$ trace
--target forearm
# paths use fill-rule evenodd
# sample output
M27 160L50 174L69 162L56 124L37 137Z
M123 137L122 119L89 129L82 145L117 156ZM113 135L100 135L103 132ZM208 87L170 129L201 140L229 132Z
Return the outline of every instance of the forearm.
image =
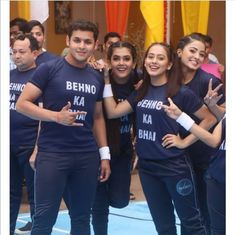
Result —
M94 135L95 138L99 148L105 146L107 146L106 129L104 118L96 118L94 121L93 131Z
M218 121L219 121L223 118L225 111L225 105L222 105L220 106L216 104L212 106L210 105L208 105L208 109L215 115Z
M57 120L57 112L45 109L36 105L30 101L24 100L23 100L19 98L16 104L16 110L21 113L31 118L32 119L51 122L56 122Z
M221 123L219 123L215 129L212 134L209 132L205 130L196 124L194 123L192 127L190 128L190 132L192 133L196 136L202 141L208 145L215 148L216 147L218 146L221 138Z
M205 130L209 130L216 122L216 120L211 114L210 117L207 118L202 120L198 125L199 126L203 129ZM191 145L196 142L199 138L192 133L193 134L191 134L186 137L185 137L183 141L184 141L186 147L190 146Z
M126 100L119 103L116 102L113 96L112 89L110 84L106 84L104 90L103 94L104 102L105 107L107 115L109 119L122 117L123 116L133 111L131 106Z

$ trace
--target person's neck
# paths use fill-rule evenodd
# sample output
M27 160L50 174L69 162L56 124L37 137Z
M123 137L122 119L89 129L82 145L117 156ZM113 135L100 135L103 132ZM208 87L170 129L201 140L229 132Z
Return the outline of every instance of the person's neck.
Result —
M69 52L69 54L65 56L65 60L71 65L79 68L84 68L86 66L87 62L88 61L77 61Z
M161 86L167 83L168 80L166 74L165 74L158 76L154 77L150 77L151 79L151 84L154 86Z
M38 53L38 55L41 55L44 51L43 52L42 48L39 48Z
M183 70L184 80L183 78L183 83L186 84L190 82L194 77L196 73L196 70L189 70L188 68L184 68Z
M21 68L17 67L18 71L23 72L29 71L30 70L34 68L36 68L36 64L34 63L30 66L25 68Z
M119 84L123 85L121 84L126 84L128 82L129 78L129 76L121 78L119 78L115 76L113 76L113 81L114 79L115 83Z

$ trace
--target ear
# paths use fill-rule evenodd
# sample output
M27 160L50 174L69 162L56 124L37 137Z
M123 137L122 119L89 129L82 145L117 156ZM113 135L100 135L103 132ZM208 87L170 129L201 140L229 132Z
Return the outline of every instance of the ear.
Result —
M182 49L177 49L177 54L180 59L182 54Z
M34 60L36 60L38 55L39 55L39 51L37 50L35 50L31 53L33 53Z
M66 39L66 44L68 48L69 46L70 42L69 44L69 38L67 34Z

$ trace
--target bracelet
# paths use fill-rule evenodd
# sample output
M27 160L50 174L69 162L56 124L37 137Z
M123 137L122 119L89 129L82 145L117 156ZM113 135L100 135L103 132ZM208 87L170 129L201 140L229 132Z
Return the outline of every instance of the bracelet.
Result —
M188 131L192 126L195 122L191 117L186 114L187 113L182 112L180 116L175 120Z
M101 160L110 160L111 159L109 147L108 146L104 146L104 147L99 148L99 152Z
M103 92L103 98L113 97L113 92L112 91L111 84L105 84Z

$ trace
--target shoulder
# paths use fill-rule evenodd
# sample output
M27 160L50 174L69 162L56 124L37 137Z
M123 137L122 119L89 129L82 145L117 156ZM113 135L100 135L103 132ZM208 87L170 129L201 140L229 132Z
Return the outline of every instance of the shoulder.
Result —
M99 72L101 71L95 69L88 64L87 64L86 68L86 72L91 74L98 79L103 81L103 72Z

